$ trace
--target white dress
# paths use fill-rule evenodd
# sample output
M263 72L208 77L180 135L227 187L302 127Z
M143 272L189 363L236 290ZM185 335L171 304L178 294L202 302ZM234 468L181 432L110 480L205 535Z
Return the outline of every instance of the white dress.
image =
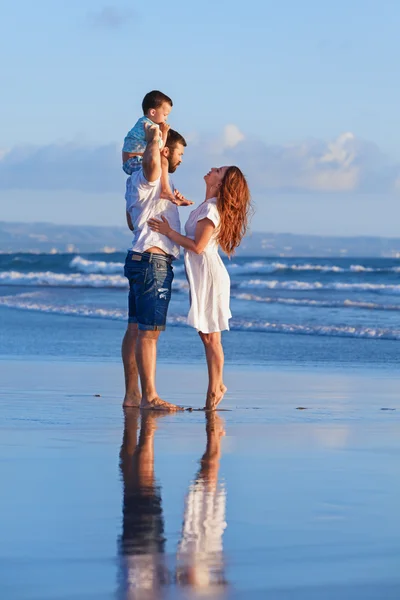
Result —
M230 305L230 278L221 258L218 253L217 230L220 218L216 204L216 197L204 202L192 211L185 226L186 235L191 239L195 239L195 232L197 224L200 220L208 218L214 223L215 229L204 251L200 255L185 249L184 256L186 273L190 288L190 308L188 316L188 324L203 333L210 333L229 330L229 320L231 316Z

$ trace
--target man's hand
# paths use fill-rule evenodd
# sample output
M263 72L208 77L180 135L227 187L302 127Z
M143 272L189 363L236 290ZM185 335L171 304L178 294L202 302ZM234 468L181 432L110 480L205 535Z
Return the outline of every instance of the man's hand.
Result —
M160 136L160 130L159 126L155 124L151 125L150 123L146 123L144 124L145 136L146 142L149 143L155 141L159 142L158 141L158 140Z
M149 227L154 231L163 235L167 236L173 231L169 224L168 220L163 216L161 216L161 221L157 219L153 218L148 220Z
M173 200L171 197L170 201L178 206L189 206L194 204L194 202L187 199L177 190L175 188L174 192L174 196Z

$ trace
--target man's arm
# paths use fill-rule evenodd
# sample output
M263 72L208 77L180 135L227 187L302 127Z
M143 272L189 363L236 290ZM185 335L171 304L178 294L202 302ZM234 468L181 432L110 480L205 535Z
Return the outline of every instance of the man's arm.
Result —
M145 133L147 145L143 157L143 173L146 180L150 183L157 181L161 175L161 157L159 145L159 126L153 125L145 124Z

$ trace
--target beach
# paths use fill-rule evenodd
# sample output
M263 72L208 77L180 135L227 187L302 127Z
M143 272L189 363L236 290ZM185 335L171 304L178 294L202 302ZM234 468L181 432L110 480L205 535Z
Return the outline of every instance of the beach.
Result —
M0 597L9 600L163 599L200 598L303 600L315 599L390 600L399 597L400 524L398 519L400 426L397 313L400 308L395 260L351 261L293 260L284 264L274 259L238 259L231 265L233 330L223 334L228 392L217 414L211 415L198 410L204 405L207 383L205 358L196 332L185 326L188 298L179 263L167 330L160 338L157 377L159 393L164 399L194 410L162 416L122 410L123 378L120 349L126 318L126 289L119 256L80 257L39 255L4 256L0 290L0 360L1 496Z
M242 598L397 598L400 589L399 562L400 525L397 516L400 407L397 373L353 371L235 367L227 367L226 381L230 390L217 417L226 434L220 437L216 488L224 497L219 557L212 554L207 565L211 571L217 560L218 582L211 590L211 597ZM150 593L131 586L121 541L124 529L124 479L121 474L120 455L127 421L121 408L122 388L121 366L116 362L56 360L40 358L3 359L0 418L3 491L0 502L3 525L0 577L1 597L12 599L131 598L197 598L207 592L204 565L195 553L188 556L191 567L202 566L202 575L194 586L177 581L185 509L207 445L206 416L200 411L187 412L151 419L155 484L162 527L162 559L168 580ZM204 365L160 364L158 378L166 399L188 406L201 408L204 395ZM140 417L131 416L132 434L141 430ZM140 581L135 565L135 582Z

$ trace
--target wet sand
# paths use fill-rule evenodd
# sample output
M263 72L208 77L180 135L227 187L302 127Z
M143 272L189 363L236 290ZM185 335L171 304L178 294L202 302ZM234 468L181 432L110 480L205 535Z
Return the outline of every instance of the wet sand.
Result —
M0 597L9 600L202 598L337 599L389 600L400 597L400 521L398 517L400 462L400 379L395 372L283 369L228 368L226 380L229 391L217 415L189 412L159 417L121 410L122 374L119 364L23 360L0 360L1 496ZM159 391L168 400L196 408L202 407L206 386L203 367L163 365L158 369Z

